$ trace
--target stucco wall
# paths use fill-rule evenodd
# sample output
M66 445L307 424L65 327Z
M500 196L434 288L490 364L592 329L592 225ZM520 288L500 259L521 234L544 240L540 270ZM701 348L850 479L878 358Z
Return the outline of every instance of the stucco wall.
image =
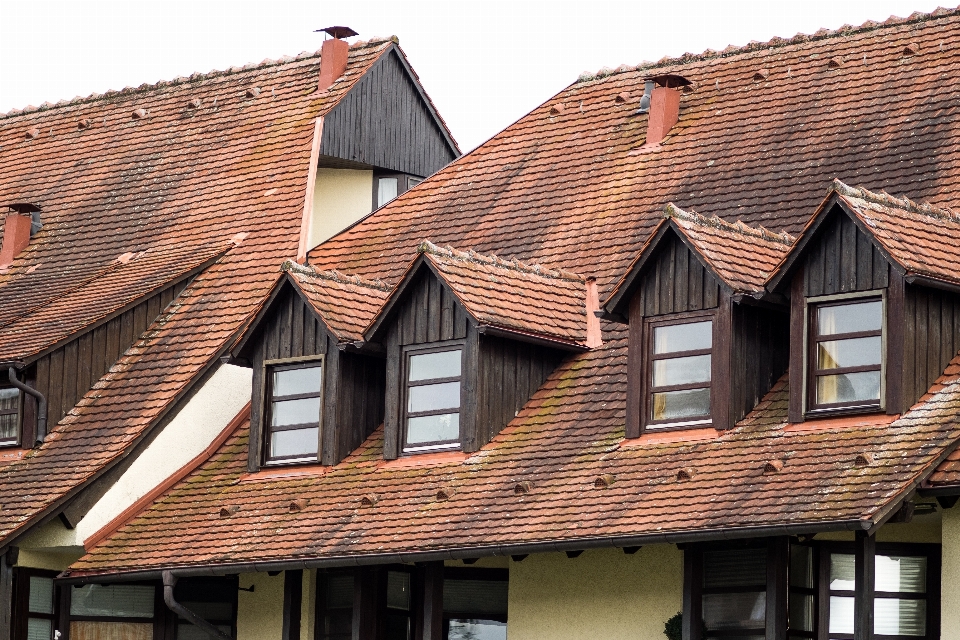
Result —
M318 168L316 176L309 235L309 246L311 249L371 212L373 204L373 172L369 170Z
M942 530L941 613L942 618L941 633L941 640L960 640L960 504L942 512Z
M240 574L239 579L240 588L254 587L253 593L241 590L238 595L237 640L281 640L283 620L284 573L272 577L266 573L257 573L253 574Z
M21 548L19 551L17 566L56 571L62 571L66 569L83 555L83 549L77 549L72 551L56 552L45 552Z
M538 554L510 564L508 631L510 640L587 640L664 640L664 623L682 608L683 553L671 545L657 545L644 548L632 556L615 549L587 551L577 558L570 559L564 554Z

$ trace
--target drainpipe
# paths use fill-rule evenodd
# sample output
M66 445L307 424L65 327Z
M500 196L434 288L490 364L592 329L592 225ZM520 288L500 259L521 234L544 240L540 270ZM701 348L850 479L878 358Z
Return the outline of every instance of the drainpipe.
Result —
M47 431L47 401L44 395L37 390L25 384L18 379L16 375L16 369L12 366L8 368L8 375L10 383L15 387L32 396L38 400L36 445L41 445L44 441Z
M174 597L174 589L177 582L177 577L170 571L163 571L162 574L164 603L173 612L184 618L205 632L207 635L216 640L234 640L232 637L224 633L219 629L176 601Z

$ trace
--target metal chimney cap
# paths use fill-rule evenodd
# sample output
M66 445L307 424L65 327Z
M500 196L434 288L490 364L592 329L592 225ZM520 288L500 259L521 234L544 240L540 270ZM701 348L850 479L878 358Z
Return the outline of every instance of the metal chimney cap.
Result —
M360 35L349 27L341 26L333 26L314 31L316 32L324 32L336 39L340 39Z
M7 208L21 214L28 214L42 211L42 208L39 204L23 202L18 203L10 203L6 205Z
M655 82L659 86L670 88L678 88L690 85L693 83L682 76L670 74L663 74L661 75L653 76L646 78L646 80Z

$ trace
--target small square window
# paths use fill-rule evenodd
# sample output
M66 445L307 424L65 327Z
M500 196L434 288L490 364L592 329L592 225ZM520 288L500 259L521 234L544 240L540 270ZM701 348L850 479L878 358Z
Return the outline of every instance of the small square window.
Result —
M409 350L405 355L404 416L404 454L433 450L458 448L460 444L460 430L459 426L461 395L462 344L454 346Z
M646 425L648 429L689 426L709 423L711 419L711 395L713 322L711 318L698 316L679 320L659 320L649 326L649 351L647 405Z
M16 387L0 387L0 446L14 446L19 443L21 394Z
M878 298L829 302L811 305L809 318L811 329L808 382L809 409L814 410L829 410L845 408L879 409L881 402L883 351L882 335L883 323L883 301Z
M378 207L381 207L396 198L399 192L399 177L380 177L378 180L378 186L377 195Z
M318 455L322 402L322 361L313 361L309 363L267 366L268 401L265 424L266 462L282 462L315 461Z

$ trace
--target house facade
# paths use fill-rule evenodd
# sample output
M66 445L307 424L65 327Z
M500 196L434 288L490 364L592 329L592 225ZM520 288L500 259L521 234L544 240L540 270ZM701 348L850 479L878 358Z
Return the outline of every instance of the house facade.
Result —
M255 258L228 260L256 238L255 231L175 261L180 274L215 260L223 283L256 279L257 287L223 289L219 307L201 290L192 301L198 315L170 313L111 369L111 377L49 431L40 448L8 467L27 470L59 441L77 446L109 427L83 461L176 403L167 381L179 380L196 411L189 424L207 429L203 447L156 482L48 574L21 560L52 551L76 510L48 508L27 533L3 542L18 627L68 638L396 639L615 638L886 640L960 638L960 425L960 217L950 209L958 191L955 105L960 69L960 12L938 12L588 74L483 145L403 193L401 180L424 175L409 166L372 170L362 190L390 202L337 233L310 235L324 169L362 171L304 142L298 208L291 208L289 240ZM231 397L203 383L201 360L245 381ZM174 344L198 361L192 374L174 361ZM125 481L102 474L100 504ZM328 117L311 134L326 146ZM31 488L13 505L39 500ZM187 442L180 434L164 451Z

